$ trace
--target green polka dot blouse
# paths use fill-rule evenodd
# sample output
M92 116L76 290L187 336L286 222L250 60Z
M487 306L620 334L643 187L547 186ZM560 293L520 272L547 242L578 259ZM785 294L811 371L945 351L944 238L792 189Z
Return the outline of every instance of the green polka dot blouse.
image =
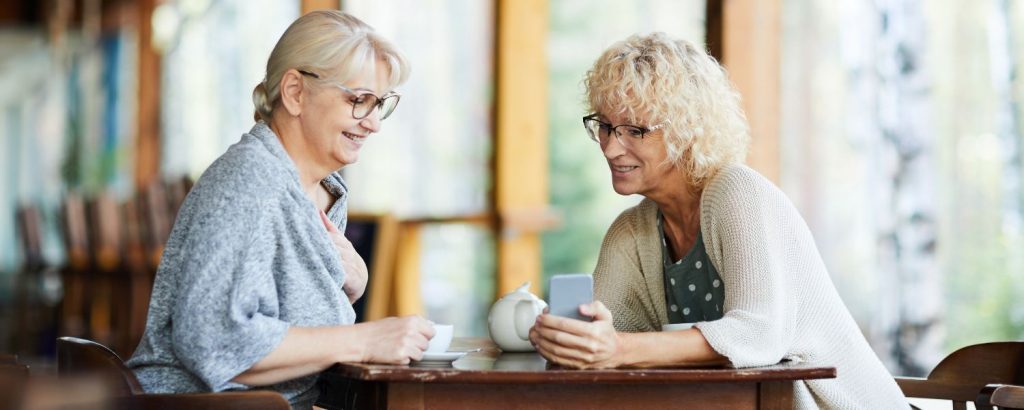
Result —
M676 261L671 261L671 254L668 249L663 224L662 214L658 212L658 229L661 234L665 284L666 302L669 323L691 323L717 320L723 316L724 286L718 273L709 260L702 237L702 233L698 231L696 242L684 258Z

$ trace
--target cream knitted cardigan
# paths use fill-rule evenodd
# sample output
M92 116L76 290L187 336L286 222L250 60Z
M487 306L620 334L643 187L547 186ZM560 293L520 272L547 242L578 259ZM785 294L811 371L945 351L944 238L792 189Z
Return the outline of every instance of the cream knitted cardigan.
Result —
M710 260L718 271L725 285L724 318L696 325L713 349L728 358L736 368L773 365L784 359L837 368L837 379L799 381L794 385L796 408L887 409L905 409L910 407L895 382L871 349L834 288L808 228L796 209L780 190L759 174L745 166L731 166L722 170L709 181L702 195L700 207L701 230ZM660 237L656 221L657 205L645 198L641 203L624 211L613 223L606 234L594 274L595 294L612 312L616 330L629 332L657 331L667 321Z

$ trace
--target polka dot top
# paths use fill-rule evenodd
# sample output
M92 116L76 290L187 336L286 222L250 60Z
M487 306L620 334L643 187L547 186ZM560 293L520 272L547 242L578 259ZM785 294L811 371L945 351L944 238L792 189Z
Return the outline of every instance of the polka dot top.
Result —
M657 222L661 237L664 272L666 305L669 323L691 323L717 320L723 317L724 286L718 273L708 258L701 232L698 231L696 242L684 258L672 262L664 231L662 215L659 210Z

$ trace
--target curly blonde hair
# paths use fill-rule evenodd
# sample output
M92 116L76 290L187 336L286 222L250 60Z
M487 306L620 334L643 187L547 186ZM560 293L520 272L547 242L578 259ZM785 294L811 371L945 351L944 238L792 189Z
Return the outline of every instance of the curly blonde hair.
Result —
M649 119L655 123L664 122L664 137L669 161L686 174L691 185L702 188L711 177L724 166L744 162L750 142L749 126L740 105L740 96L728 80L726 72L715 59L688 41L673 40L663 33L657 32L647 35L633 35L607 49L594 64L584 79L589 109L598 114L622 116L631 121Z

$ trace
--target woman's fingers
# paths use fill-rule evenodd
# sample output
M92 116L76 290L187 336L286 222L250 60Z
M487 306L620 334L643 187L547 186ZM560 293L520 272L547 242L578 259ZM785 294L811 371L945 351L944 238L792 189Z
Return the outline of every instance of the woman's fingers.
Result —
M335 233L339 232L336 226L334 225L323 211L324 210L318 210L321 220L328 232Z
M583 338L572 334L548 328L538 325L535 329L535 334L533 338L539 351L545 352L547 358L555 362L564 365L579 368L587 367L594 362L598 344L596 339Z
M594 335L594 323L548 314L538 316L537 323L544 327L561 331L583 337Z
M585 367L584 362L573 356L572 351L570 350L542 343L537 346L538 352L548 360L564 367L577 368L581 368Z
M534 327L535 333L531 340L537 345L538 350L550 355L556 363L579 368L614 367L619 349L618 337L613 327L611 313L599 301L580 306L581 313L587 313L596 319L592 322L588 322L550 315L540 315Z
M612 314L601 301L593 301L591 303L580 305L579 310L582 315L590 317L597 321L609 321L613 320Z
M547 343L551 345L574 350L589 351L593 351L593 340L570 333L554 330L547 329L538 332L539 337Z

